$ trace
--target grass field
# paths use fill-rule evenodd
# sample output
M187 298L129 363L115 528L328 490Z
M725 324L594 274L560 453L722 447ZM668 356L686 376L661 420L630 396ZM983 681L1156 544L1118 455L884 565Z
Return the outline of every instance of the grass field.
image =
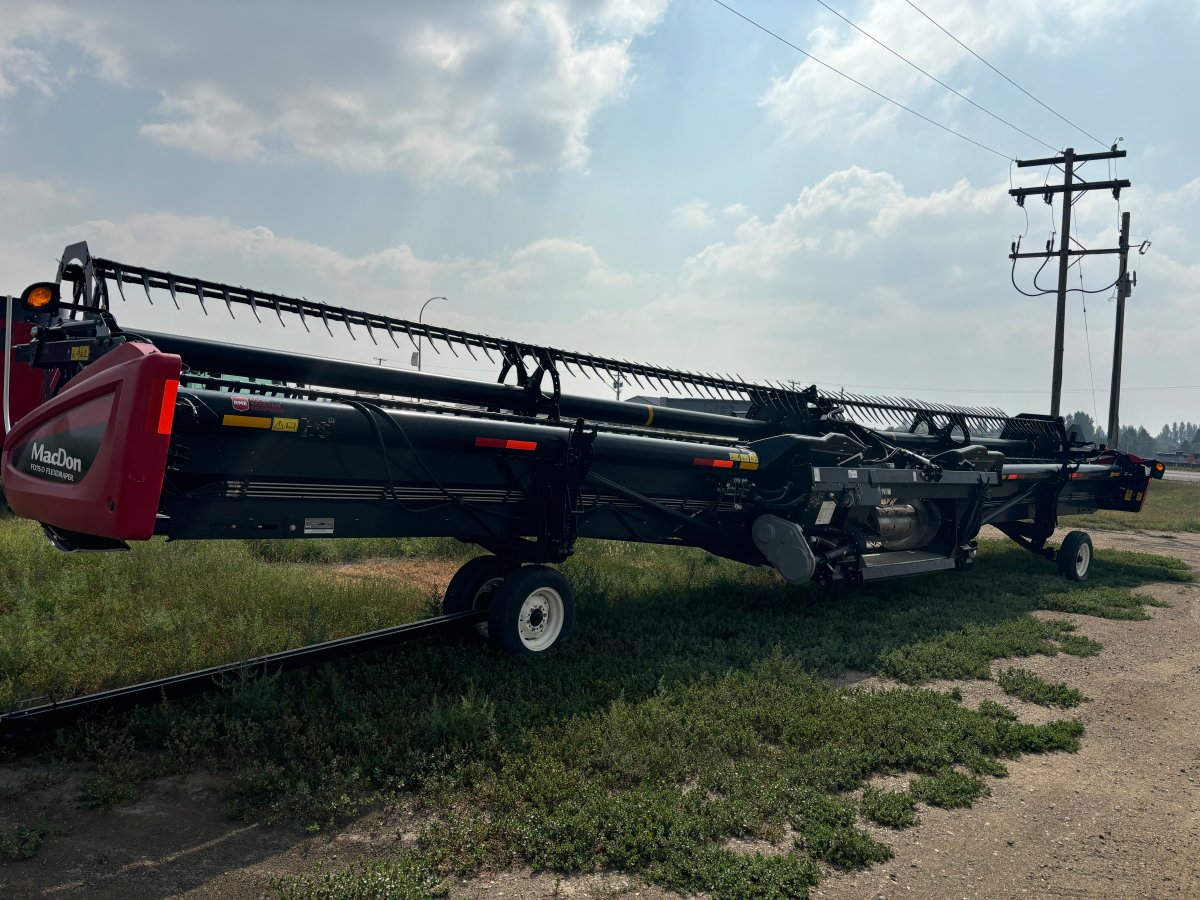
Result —
M1108 511L1099 511L1092 515L1067 517L1062 520L1064 527L1111 530L1132 529L1200 533L1200 484L1194 482L1172 481L1152 481L1145 507L1141 513L1128 513Z
M1065 583L1048 564L1005 543L985 543L975 570L846 591L792 589L773 575L686 550L585 542L563 568L579 593L576 631L568 645L542 659L502 659L471 638L433 640L74 727L46 740L4 750L13 765L83 765L90 773L81 800L98 808L130 801L149 777L201 769L224 773L231 814L314 831L351 819L369 803L403 802L421 812L426 823L410 852L393 861L275 885L282 897L437 896L445 876L520 865L563 873L612 868L679 891L707 890L714 898L805 897L823 863L849 868L888 858L889 847L862 829L866 821L902 828L918 821L921 805L968 806L1021 753L1076 750L1083 728L1071 719L1030 726L994 702L967 709L954 694L920 687L934 678L998 678L1008 691L1035 702L1068 706L1085 700L1020 668L992 672L994 659L1101 650L1064 620L1028 616L1039 609L1129 619L1143 617L1148 598L1130 592L1141 582L1188 578L1181 563L1145 554L1102 552L1088 586ZM382 554L465 559L470 550L452 542L319 542L144 545L127 555L69 557L53 553L30 523L0 520L0 705L38 694L67 695L416 618L432 610L437 598L391 580L335 580L320 564ZM0 853L27 855L54 823L12 823ZM850 670L888 675L896 687L867 691L837 687L833 679ZM788 844L788 854L748 854L730 850L730 838ZM917 775L907 791L874 790L870 779L895 772Z

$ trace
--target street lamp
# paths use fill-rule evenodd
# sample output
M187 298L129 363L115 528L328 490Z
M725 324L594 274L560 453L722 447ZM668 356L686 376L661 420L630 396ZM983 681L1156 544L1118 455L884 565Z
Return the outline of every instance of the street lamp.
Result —
M435 300L448 300L443 296L434 296L425 301L419 312L418 320L418 324L422 324L422 318L426 307ZM417 370L421 372L421 334L417 335L417 351L415 355L416 365Z

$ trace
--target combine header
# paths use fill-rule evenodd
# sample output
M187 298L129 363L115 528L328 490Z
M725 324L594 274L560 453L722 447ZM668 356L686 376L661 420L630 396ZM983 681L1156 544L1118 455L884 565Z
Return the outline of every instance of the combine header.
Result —
M464 565L444 592L443 617L239 664L272 671L469 622L482 623L492 646L514 655L543 653L568 636L573 620L572 588L551 565L567 559L579 537L692 546L750 565L772 565L788 583L850 584L971 567L981 526L989 523L1075 580L1087 577L1092 544L1085 532L1071 532L1057 549L1048 545L1059 515L1105 509L1140 511L1151 477L1162 477L1163 465L1073 440L1059 418L820 391L638 364L413 322L94 258L83 243L65 249L56 281L32 285L8 310L5 333L3 488L15 513L40 522L52 544L65 551L118 550L156 535L176 539L453 536L488 551ZM118 327L113 308L129 294L245 321L266 316L313 331L341 332L398 348L418 341L499 368L495 384ZM647 390L749 402L749 414L738 418L564 393L563 376L632 382ZM204 688L229 666L84 698L11 712L0 723L60 719L86 707L117 706Z

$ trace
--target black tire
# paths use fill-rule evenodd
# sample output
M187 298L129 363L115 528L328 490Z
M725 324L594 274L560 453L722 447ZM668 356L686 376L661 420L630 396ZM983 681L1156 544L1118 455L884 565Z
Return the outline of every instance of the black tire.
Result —
M1088 577L1094 553L1092 540L1086 532L1073 530L1066 535L1055 557L1060 573L1070 580L1082 582Z
M488 608L496 591L504 579L517 568L516 564L493 555L486 555L471 559L458 570L448 584L443 597L442 608L443 614L453 614L475 609L484 609Z
M488 619L488 640L492 647L511 655L536 655L550 650L568 637L573 627L574 617L574 594L565 577L559 571L540 565L522 567L506 577L493 596Z

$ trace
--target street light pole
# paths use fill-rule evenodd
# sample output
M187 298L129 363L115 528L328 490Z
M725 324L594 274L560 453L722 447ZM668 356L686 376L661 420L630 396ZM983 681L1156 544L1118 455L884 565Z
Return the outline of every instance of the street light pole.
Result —
M434 296L425 301L419 312L418 320L418 324L422 324L422 318L426 307L435 300L446 300L447 298L443 296ZM421 372L421 333L417 334L417 352L416 356L417 362L417 370Z

